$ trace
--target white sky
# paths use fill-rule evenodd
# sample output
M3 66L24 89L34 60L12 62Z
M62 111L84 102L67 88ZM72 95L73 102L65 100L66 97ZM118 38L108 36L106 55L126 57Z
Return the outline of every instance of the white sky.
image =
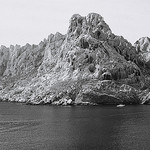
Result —
M24 45L27 43L33 44L37 44L45 38L47 38L50 33L56 33L57 31L66 35L69 24L69 20L73 14L77 13L83 16L85 16L89 13L93 12L98 13L103 16L105 21L116 35L121 35L129 41L133 43L141 37L148 36L150 37L150 0L0 0L0 45L8 46L11 44L16 45L14 44Z

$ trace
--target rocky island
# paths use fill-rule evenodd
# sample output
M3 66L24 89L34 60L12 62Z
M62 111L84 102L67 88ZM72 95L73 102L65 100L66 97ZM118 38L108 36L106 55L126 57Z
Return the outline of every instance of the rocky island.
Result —
M150 100L150 38L144 37L140 39L133 45L121 36L118 36L114 34L106 23L101 15L94 13L90 13L85 17L75 14L71 17L68 30L66 35L63 35L57 32L55 35L51 34L37 45L26 44L25 46L13 45L9 47L1 46L0 49L0 101L21 102L29 104L42 104L65 105L78 105L117 104L149 104Z

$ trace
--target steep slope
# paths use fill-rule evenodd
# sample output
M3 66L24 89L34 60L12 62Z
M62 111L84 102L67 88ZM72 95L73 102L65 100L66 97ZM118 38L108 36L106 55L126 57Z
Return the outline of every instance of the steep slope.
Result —
M38 45L27 45L22 47L18 46L12 46L9 48L1 47L0 52L0 64L1 88L0 95L2 100L25 102L35 104L45 103L60 104L66 105L74 103L79 104L86 104L90 103L103 104L113 104L124 103L128 104L133 103L140 103L141 101L138 95L141 92L137 89L143 86L144 79L142 73L139 67L137 66L138 62L138 53L135 47L121 36L116 36L105 22L102 16L94 13L90 13L85 17L83 17L78 14L73 15L70 20L70 24L66 36L59 33L52 34L46 39Z
M139 58L137 59L138 65L140 68L144 76L145 82L145 88L149 88L150 86L150 76L149 78L150 74L150 38L148 37L144 37L140 38L140 39L136 41L134 45L138 54L137 57Z
M138 61L139 67L140 67L142 72L144 76L145 84L143 87L143 89L148 89L146 90L142 93L142 103L150 104L150 91L149 93L150 89L150 38L148 37L143 37L141 38L135 42L136 51L138 52Z
M148 67L149 69L150 63L150 38L146 37L142 37L144 38L141 38L134 43L136 44L134 44L136 48L136 50L138 53L139 59L139 63L145 67Z

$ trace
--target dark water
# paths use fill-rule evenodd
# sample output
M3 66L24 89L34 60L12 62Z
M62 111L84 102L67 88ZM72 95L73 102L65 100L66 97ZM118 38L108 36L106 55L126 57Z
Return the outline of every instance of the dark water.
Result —
M32 106L13 103L0 103L0 150L66 150L130 150L150 150L150 106L127 106L123 108L117 108L114 106L107 106L85 107L66 107L44 106Z

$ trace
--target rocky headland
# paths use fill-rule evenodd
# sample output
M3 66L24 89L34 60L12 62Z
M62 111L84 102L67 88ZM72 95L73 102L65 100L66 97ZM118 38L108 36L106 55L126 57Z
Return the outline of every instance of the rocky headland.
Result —
M121 36L118 36L114 34L106 23L101 15L93 13L89 13L86 17L83 17L78 14L73 15L70 20L68 30L66 35L62 35L61 33L51 34L37 45L26 44L25 46L13 45L9 47L1 46L0 49L0 101L22 102L28 104L42 104L65 105L83 105L114 104L149 104L150 98L150 38L146 37L140 39L133 45Z

